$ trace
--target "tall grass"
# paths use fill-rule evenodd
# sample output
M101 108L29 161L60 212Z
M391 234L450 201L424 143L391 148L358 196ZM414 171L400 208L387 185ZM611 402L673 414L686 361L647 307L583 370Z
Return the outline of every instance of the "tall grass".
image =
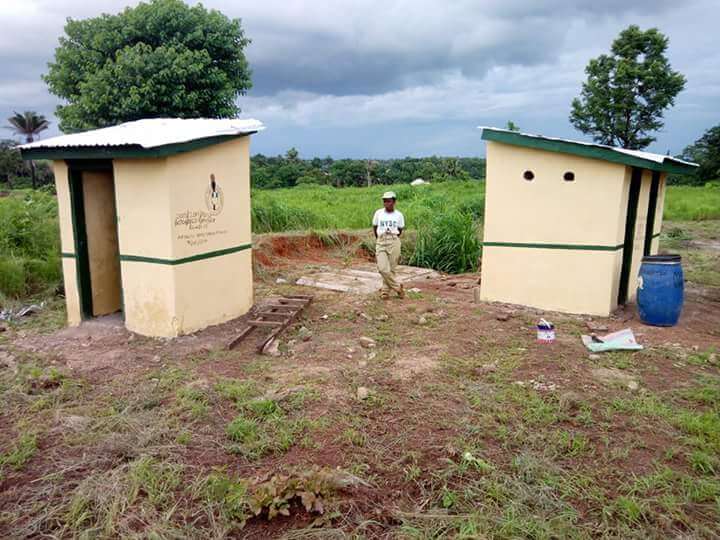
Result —
M61 279L60 245L59 238L56 201L52 195L41 191L18 192L0 200L0 301L4 297L17 298L38 292L46 288L57 286Z
M322 229L356 229L369 228L373 212L382 206L381 195L386 191L394 191L398 196L398 208L403 212L410 227L414 227L438 212L459 210L478 219L482 217L484 206L484 183L477 181L454 181L413 187L407 184L387 185L367 187L336 188L329 186L306 185L293 188L270 190L254 190L253 195L253 232L260 233L293 230Z
M473 271L477 271L481 249L477 226L471 214L458 211L436 214L429 220L419 225L414 252L410 260L411 265L431 268L453 274Z

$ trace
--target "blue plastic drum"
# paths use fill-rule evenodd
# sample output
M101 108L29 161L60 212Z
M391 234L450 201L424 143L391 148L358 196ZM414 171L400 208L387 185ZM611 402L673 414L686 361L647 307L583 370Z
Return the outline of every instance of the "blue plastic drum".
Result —
M647 324L657 326L673 326L677 324L682 310L684 298L684 280L680 255L653 255L643 257L638 279L637 302L640 319Z

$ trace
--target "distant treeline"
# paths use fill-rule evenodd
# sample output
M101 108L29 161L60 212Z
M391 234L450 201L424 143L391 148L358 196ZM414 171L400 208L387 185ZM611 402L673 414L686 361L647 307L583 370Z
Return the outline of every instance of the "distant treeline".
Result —
M283 156L270 157L258 154L251 158L251 175L254 188L281 188L307 184L330 185L337 187L364 186L380 184L390 184L407 183L419 178L429 182L439 182L451 180L485 179L485 159L477 158L437 157L389 159L385 160L316 158L307 160L300 158L296 149L292 148Z

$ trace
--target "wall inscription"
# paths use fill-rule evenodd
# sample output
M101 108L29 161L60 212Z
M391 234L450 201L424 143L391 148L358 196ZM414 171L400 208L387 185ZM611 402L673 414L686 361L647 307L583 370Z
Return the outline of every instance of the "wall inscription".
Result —
M217 217L221 214L224 204L224 198L222 190L215 178L211 173L209 185L205 190L204 197L207 210L185 210L177 213L174 220L174 226L176 233L176 239L192 247L204 245L213 237L227 234L228 230L215 228Z

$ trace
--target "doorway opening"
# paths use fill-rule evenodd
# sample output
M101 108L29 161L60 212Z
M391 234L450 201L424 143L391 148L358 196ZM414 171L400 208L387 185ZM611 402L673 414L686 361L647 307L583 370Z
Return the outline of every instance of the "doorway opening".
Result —
M642 170L638 168L633 168L630 181L623 248L623 255L618 294L618 305L622 305L627 304L629 279L632 265L635 231L639 198L642 180Z
M122 312L122 295L114 181L112 164L110 160L85 160L81 161L68 161L69 176L75 246L77 279L81 310L83 319Z

